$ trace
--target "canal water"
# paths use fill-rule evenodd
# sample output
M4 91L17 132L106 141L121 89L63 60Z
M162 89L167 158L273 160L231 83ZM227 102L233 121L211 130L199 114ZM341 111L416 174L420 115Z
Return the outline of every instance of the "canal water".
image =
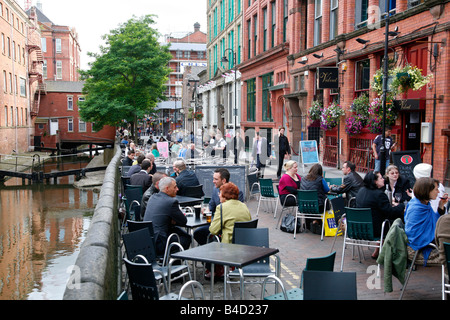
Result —
M62 300L66 284L79 252L80 247L85 238L99 195L92 190L81 190L73 187L75 176L65 176L48 182L22 185L22 180L14 178L6 181L4 185L0 185L0 300ZM64 170L79 168L81 163L74 164L64 164ZM61 170L59 164L49 170ZM89 159L85 158L83 167L87 165ZM45 172L50 168L46 167Z

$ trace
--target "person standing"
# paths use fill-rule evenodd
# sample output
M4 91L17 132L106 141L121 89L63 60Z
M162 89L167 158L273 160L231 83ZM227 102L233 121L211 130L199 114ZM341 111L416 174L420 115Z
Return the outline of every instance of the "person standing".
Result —
M262 179L264 176L264 168L266 165L266 160L269 159L270 155L270 145L265 137L261 137L259 132L256 132L256 137L253 145L252 154L254 160L256 160L256 166L259 172L259 175Z
M278 163L277 176L278 180L281 176L282 167L284 162L284 158L290 159L291 152L289 143L288 139L284 134L285 130L284 126L279 128L278 147Z
M382 135L380 134L381 135L377 135L373 142L372 147L373 152L375 160L375 166L374 171L379 172L380 172L381 163L380 154L382 143ZM385 155L386 157L385 162L386 160L385 168L389 167L390 161L390 153L391 149L394 149L396 145L397 144L393 142L393 140L391 136L391 129L390 127L386 127L385 132Z

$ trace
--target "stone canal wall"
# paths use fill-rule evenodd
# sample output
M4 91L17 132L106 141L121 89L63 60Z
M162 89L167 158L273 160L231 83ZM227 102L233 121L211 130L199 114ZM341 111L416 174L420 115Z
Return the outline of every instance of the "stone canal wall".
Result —
M106 169L102 187L101 186L100 196L85 240L81 248L70 278L66 286L63 300L114 300L117 298L119 274L118 273L119 267L118 243L119 237L117 213L118 203L118 197L120 182L119 166L121 157L121 149L116 145L114 156Z

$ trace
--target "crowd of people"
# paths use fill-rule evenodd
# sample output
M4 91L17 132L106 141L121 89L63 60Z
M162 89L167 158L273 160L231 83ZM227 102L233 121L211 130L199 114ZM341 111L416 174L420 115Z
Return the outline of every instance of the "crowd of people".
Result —
M298 163L290 159L291 155L289 141L284 135L284 128L280 128L276 146L278 158L277 177L279 181L280 202L286 206L297 206L296 197L298 190L318 190L319 211L324 211L325 199L329 193L343 195L349 206L372 209L374 236L381 236L383 221L387 220L392 223L399 218L404 222L409 247L413 250L422 249L424 262L433 257L431 249L424 249L429 243L437 241L437 235L447 237L446 241L450 240L449 230L448 195L440 182L432 178L432 166L425 163L418 164L414 169L415 182L412 186L409 180L402 176L398 168L387 161L384 177L378 170L370 171L363 177L357 173L355 164L349 161L344 162L342 168L343 179L341 185L329 185L324 178L323 167L319 164L312 165L308 173L303 177L298 174ZM230 135L223 136L220 132L211 133L203 138L203 145L199 152L192 137L187 145L185 139L169 132L168 140L170 152L175 156L172 177L157 170L155 161L159 156L156 143L151 143L151 149L145 154L138 152L134 143L125 136L121 141L125 149L123 165L130 166L129 174L132 184L142 185L144 192L141 208L141 219L153 221L158 253L162 253L166 245L168 234L177 233L184 248L191 246L191 237L182 228L186 223L186 219L175 196L184 194L186 187L200 185L194 171L187 169L185 160L202 156L208 157L217 155L224 159L228 158L236 143L238 152L234 156L239 158L239 154L244 148L244 143L237 132L236 137L231 137L234 142L230 144ZM194 234L195 241L200 245L206 244L209 234L220 235L223 242L231 242L234 221L251 221L251 215L244 201L244 196L235 184L229 181L230 175L226 168L218 168L213 175L214 186L208 208L213 214L211 225L197 229ZM251 153L260 177L264 177L264 169L266 162L271 156L271 144L256 131ZM312 230L321 230L321 220L315 220L307 227ZM378 160L380 149L375 140L374 145L374 154ZM371 256L376 259L379 253L376 249ZM395 145L391 141L388 150ZM377 161L377 170L381 164ZM391 136L388 129L386 135ZM221 276L219 268L217 276Z

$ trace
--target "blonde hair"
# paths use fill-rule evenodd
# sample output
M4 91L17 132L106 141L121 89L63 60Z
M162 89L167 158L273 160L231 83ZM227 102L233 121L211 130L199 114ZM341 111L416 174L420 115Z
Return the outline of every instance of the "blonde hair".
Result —
M296 161L292 160L287 161L286 163L284 163L283 167L285 171L289 170L290 169L294 166L295 163L296 165Z

